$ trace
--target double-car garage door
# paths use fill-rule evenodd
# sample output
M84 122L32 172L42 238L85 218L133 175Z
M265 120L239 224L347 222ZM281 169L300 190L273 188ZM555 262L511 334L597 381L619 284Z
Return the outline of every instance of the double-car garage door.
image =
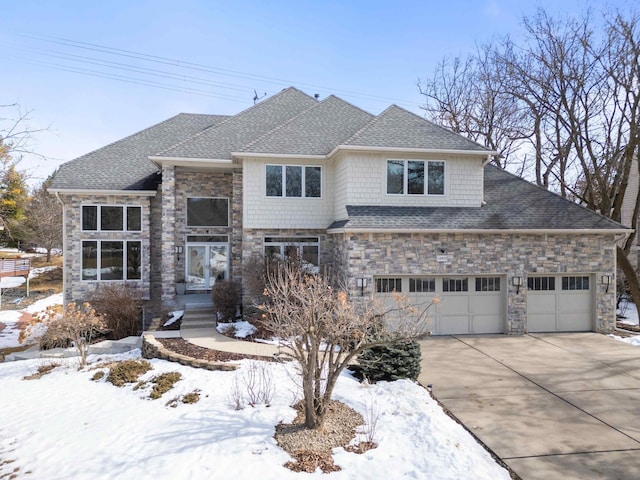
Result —
M428 328L434 335L461 334L504 333L506 324L505 301L506 281L502 276L426 276L422 277L393 277L376 278L376 292L390 311L394 309L395 301L391 292L397 292L405 294L412 305L420 312L432 303L437 297L437 303L432 304L427 311L429 322Z
M504 333L506 329L506 276L426 276L404 277L376 277L375 290L390 311L398 306L391 292L403 293L419 313L428 306L428 328L435 335ZM590 275L528 275L527 280L527 307L526 312L528 332L582 331L593 331L593 287ZM432 304L435 297L437 303Z

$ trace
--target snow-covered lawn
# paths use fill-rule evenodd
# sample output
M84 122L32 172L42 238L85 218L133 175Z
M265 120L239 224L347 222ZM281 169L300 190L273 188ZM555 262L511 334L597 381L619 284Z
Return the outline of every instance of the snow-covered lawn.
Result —
M0 324L4 324L4 328L0 330L0 349L17 347L21 345L18 339L21 325L24 320L30 318L31 315L44 311L49 306L63 303L63 294L59 293L42 299L35 302L31 305L21 310L16 311L10 310L6 310L0 311ZM38 328L34 328L30 337L34 338L42 334L42 330ZM32 343L29 338L25 343Z
M217 372L195 369L160 360L151 360L153 369L142 378L148 378L163 372L179 371L183 378L159 400L147 400L149 389L133 391L132 386L117 388L103 380L91 381L95 371L88 367L79 371L77 360L69 360L38 380L22 380L51 361L41 359L0 364L0 477L18 468L18 478L75 479L272 479L301 478L356 479L402 478L425 479L509 479L509 475L463 428L448 417L424 389L410 381L383 382L365 387L346 373L340 379L334 396L359 411L366 417L367 405L376 404L379 414L374 439L380 446L361 455L336 449L334 459L343 471L329 474L294 473L282 466L291 458L274 443L274 426L279 422L291 422L296 413L289 406L297 396L292 365L267 364L277 388L271 406L248 407L238 411L231 407L230 396L235 377L241 378L251 363L243 361L238 372ZM180 403L174 408L165 405L169 400L198 389L201 400L193 405ZM101 361L139 357L138 349L125 355L101 356ZM98 356L90 356L89 361L96 365Z

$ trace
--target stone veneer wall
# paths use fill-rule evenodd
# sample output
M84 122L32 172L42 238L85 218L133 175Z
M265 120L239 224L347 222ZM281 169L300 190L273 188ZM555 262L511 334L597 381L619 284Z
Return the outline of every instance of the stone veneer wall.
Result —
M508 334L522 334L526 332L527 274L556 273L596 274L594 285L596 290L595 308L596 332L611 332L615 327L615 288L610 288L608 293L600 281L601 275L610 275L615 279L616 265L613 235L516 234L400 234L390 233L354 233L343 235L335 235L336 261L348 276L351 296L357 302L360 298L355 279L360 277L368 280L364 298L370 297L374 290L373 275L440 274L455 274L468 275L494 273L505 274L507 278L507 298ZM524 284L518 295L512 283L513 276L524 276ZM438 262L436 256L440 254L443 249L447 257L447 262Z
M64 205L64 218L66 235L63 254L65 273L65 283L63 287L64 302L89 300L97 287L102 284L119 283L123 281L85 281L81 280L82 256L82 240L140 240L142 248L141 275L141 280L127 280L126 284L139 290L144 299L150 299L151 272L149 267L151 255L149 236L150 228L150 197L138 196L87 195L61 195ZM104 232L82 231L82 216L81 209L82 205L125 205L142 207L142 232Z
M170 307L176 305L175 294L176 270L175 237L174 231L176 220L176 171L174 166L163 165L162 170L162 182L160 187L161 195L161 223L159 227L161 231L160 235L161 243L161 270L160 299L162 307Z

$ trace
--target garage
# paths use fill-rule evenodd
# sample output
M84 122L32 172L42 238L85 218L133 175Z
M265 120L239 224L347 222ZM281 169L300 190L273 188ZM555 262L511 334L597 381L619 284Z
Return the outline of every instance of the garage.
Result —
M481 276L448 276L375 277L376 295L382 299L387 308L393 309L395 304L392 292L403 293L417 310L422 310L436 298L438 302L429 308L429 328L434 335L469 334L504 333L506 322L506 282L504 277L499 275Z
M593 331L593 283L590 275L568 275L529 275L527 279L527 332L588 331Z

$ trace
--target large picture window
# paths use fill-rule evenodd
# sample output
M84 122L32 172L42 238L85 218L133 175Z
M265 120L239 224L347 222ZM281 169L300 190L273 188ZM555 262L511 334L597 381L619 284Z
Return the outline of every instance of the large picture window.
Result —
M266 196L271 197L314 198L321 198L321 166L281 165L267 165L265 170L266 174Z
M82 231L142 231L142 218L140 206L124 206L102 205L82 205Z
M265 237L264 242L264 253L266 257L271 257L295 259L300 259L304 268L308 271L315 273L319 272L319 237Z
M187 199L187 226L192 227L204 227L229 226L229 202L228 198L218 198L194 197Z
M82 242L82 280L104 281L113 280L141 280L141 241L92 240Z
M399 160L387 160L387 193L395 195L424 195L425 193L429 195L445 195L445 162L441 161Z

